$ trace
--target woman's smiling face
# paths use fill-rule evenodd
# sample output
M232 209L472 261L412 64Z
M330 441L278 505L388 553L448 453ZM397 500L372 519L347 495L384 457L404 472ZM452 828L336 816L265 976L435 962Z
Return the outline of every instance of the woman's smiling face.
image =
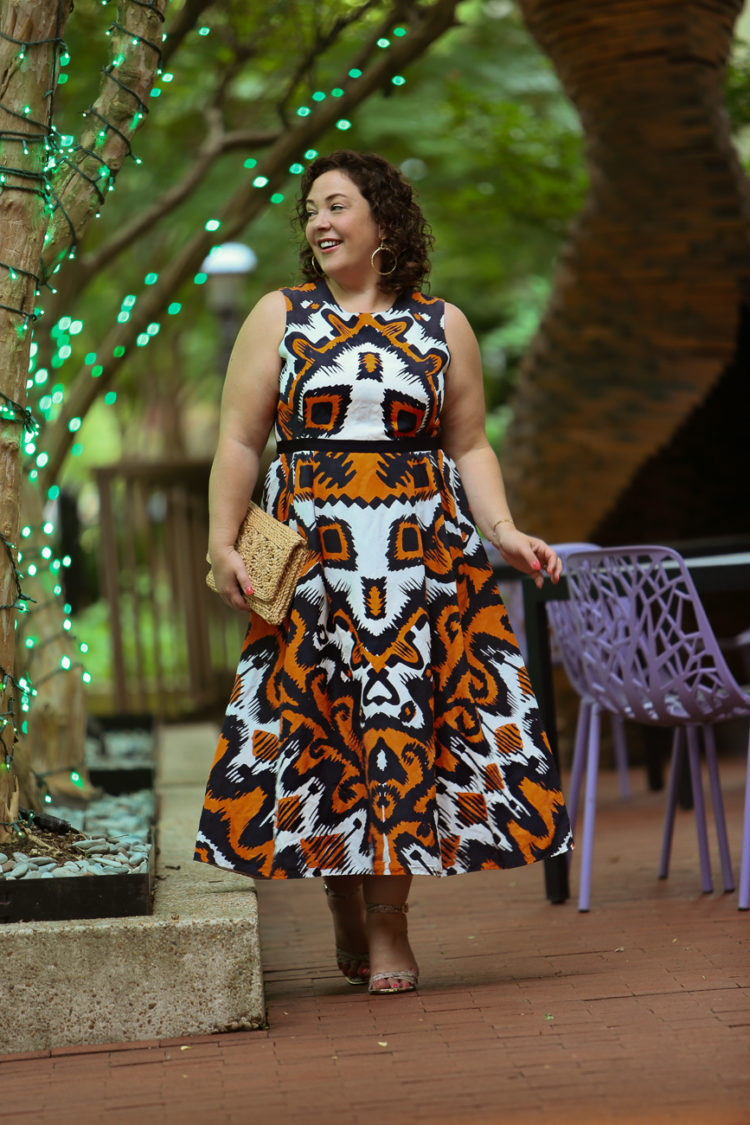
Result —
M308 218L305 230L306 238L321 269L335 277L337 272L367 267L371 268L370 259L380 242L379 232L368 203L354 182L343 172L332 170L320 175L312 184L306 203Z

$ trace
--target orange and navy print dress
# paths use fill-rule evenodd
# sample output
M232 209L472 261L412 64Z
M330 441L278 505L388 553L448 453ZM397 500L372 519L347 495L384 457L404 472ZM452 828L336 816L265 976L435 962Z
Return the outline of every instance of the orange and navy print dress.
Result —
M298 583L288 619L276 628L253 613L208 783L194 858L255 877L286 878L351 874L450 874L523 865L568 850L571 834L556 769L521 657L454 463L439 445L445 374L450 358L444 335L444 302L415 293L381 314L343 312L323 281L283 290L288 305L275 433L278 451L265 481L265 510L302 531L316 553Z

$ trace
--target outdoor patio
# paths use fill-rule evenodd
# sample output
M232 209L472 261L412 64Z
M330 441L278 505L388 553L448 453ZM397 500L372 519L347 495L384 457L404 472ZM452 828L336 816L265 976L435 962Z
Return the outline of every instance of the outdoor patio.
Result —
M268 1018L268 1030L56 1050L2 1057L2 1120L87 1124L91 1122L283 1123L290 1125L403 1123L592 1122L744 1125L750 1118L750 915L737 911L737 895L701 895L692 812L679 812L670 879L660 883L656 877L664 794L648 792L641 769L632 771L633 800L620 802L615 775L605 771L601 780L591 913L579 915L574 899L560 907L545 902L541 868L444 880L417 879L412 896L411 930L423 980L416 995L373 998L346 985L335 969L326 906L317 883L258 885ZM722 756L721 771L736 876L744 789L744 754Z

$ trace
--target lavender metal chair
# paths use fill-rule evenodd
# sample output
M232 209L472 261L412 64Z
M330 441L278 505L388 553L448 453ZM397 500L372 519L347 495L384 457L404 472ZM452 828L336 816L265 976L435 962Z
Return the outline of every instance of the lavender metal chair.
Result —
M548 620L559 650L560 658L571 686L580 699L576 724L570 783L567 794L567 806L572 829L575 829L593 711L600 712L600 706L593 697L585 676L573 616L574 611L569 601L552 601L547 603ZM613 745L622 798L628 800L631 795L628 772L628 764L624 720L620 714L612 713L610 717ZM565 564L570 554L581 551L598 549L598 545L585 542L556 543L553 547Z
M567 577L584 674L592 696L602 710L649 725L677 727L674 739L659 876L668 875L679 782L686 747L691 776L703 891L713 890L701 777L698 730L702 731L725 891L734 890L712 725L724 719L750 715L750 697L738 686L724 660L689 573L679 553L665 547L633 546L572 553L567 560ZM600 714L592 711L588 743L584 827L581 854L579 910L589 909L595 811ZM740 904L743 909L742 877L750 884L750 858L743 857Z
M739 909L744 910L750 909L750 748L748 756L745 798L742 851L741 862L739 892ZM743 683L750 681L750 629L747 629L722 645L722 651L736 652L740 655L744 674L746 678Z

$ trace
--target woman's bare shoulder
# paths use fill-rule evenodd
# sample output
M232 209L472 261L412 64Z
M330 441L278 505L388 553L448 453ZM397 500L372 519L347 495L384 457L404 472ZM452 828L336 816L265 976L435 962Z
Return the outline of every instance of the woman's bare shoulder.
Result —
M241 346L246 342L255 343L259 337L266 341L273 339L278 345L285 331L287 305L285 296L281 290L275 290L264 294L252 308L246 317L240 329L237 340Z
M461 334L466 332L473 336L473 331L465 314L458 306L447 301L444 301L446 332L452 332Z

